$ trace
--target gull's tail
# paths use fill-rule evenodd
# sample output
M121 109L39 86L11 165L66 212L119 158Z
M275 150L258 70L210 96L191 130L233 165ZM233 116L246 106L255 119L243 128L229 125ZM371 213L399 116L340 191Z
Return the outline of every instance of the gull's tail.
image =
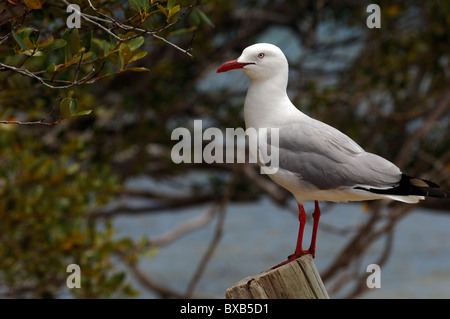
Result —
M422 196L440 198L450 198L450 191L445 190L441 189L438 185L430 181L418 178L411 177L407 175L403 174L397 186L387 189L379 189L371 188L367 190L371 192L378 194L394 195L405 196L411 195L416 196Z

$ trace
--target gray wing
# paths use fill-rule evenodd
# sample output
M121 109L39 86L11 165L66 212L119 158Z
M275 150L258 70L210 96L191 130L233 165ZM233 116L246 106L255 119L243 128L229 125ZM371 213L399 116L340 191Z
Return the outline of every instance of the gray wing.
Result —
M401 171L394 164L379 156L365 151L355 142L343 133L328 125L319 121L312 119L308 121L292 123L279 127L279 168L298 174L299 178L310 183L320 189L329 189L343 187L357 187L387 189L397 185L401 178Z

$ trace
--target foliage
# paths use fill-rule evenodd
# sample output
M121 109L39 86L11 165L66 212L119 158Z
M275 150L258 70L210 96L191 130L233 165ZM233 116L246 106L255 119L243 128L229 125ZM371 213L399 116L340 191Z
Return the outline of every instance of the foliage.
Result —
M80 11L68 10L68 1L29 1L24 4L14 2L2 4L0 8L6 18L1 25L3 34L0 40L0 67L5 71L9 71L2 81L5 88L13 84L8 73L13 72L29 77L30 84L37 80L47 87L55 89L66 89L93 83L105 78L127 71L143 72L149 70L145 67L130 66L135 62L144 58L148 52L141 48L147 35L174 45L155 34L175 26L183 14L180 14L181 5L171 0L165 3L152 1L132 1L113 4L109 1L96 2L97 8L90 3L75 2L71 5L79 5ZM60 118L67 118L89 114L89 106L81 106L79 111L75 106L69 107L67 101L64 97L60 102ZM71 20L78 21L79 27L71 28L66 27ZM74 106L78 101L71 90L71 102ZM125 15L125 22L120 22L116 16ZM66 11L72 12L68 18Z
M118 191L116 178L107 170L92 165L86 166L85 159L89 146L80 137L69 140L52 156L48 156L36 140L26 138L15 128L2 128L1 130L0 151L0 179L1 185L0 222L0 260L0 282L11 289L5 295L15 297L54 297L61 293L68 275L65 270L70 263L78 264L86 275L82 277L82 286L91 288L75 291L82 297L95 297L112 295L118 293L132 293L130 287L123 282L123 273L114 270L110 255L119 248L114 238L110 223L106 223L102 229L97 229L102 225L86 218L86 210L90 207L104 204Z
M0 104L0 116L5 119L0 129L0 241L0 288L2 295L13 297L33 297L50 298L70 294L84 298L123 296L133 296L137 292L126 282L124 270L116 270L115 260L134 262L138 254L147 251L146 241L134 242L127 238L116 238L111 222L89 218L88 211L104 205L120 194L119 176L111 170L111 163L98 157L94 150L92 123L98 114L107 115L108 106L98 101L89 87L100 81L124 72L142 72L150 69L135 64L146 56L145 41L148 37L158 41L156 32L169 31L179 18L182 5L186 9L186 4L173 1L152 3L148 8L143 5L147 2L127 2L95 1L96 8L84 1L78 1L82 12L87 14L94 23L82 19L81 28L66 28L67 6L61 1L39 1L11 1L0 4L2 20L0 26ZM66 284L67 274L66 267L72 263L78 264L82 271L82 289L67 289ZM114 14L123 15L125 22L107 31L101 28L101 23L109 26L120 23ZM79 122L65 122L78 116ZM59 125L58 129L41 127ZM22 129L16 124L29 125Z

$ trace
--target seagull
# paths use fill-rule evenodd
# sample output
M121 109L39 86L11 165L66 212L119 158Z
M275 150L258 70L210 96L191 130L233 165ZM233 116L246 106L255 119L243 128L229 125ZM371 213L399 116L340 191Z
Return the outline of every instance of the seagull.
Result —
M296 199L299 211L298 219L300 224L295 252L283 262L272 268L276 268L294 260L305 254L310 254L315 258L317 230L321 213L318 201L342 202L387 199L410 203L416 203L426 197L450 198L450 192L439 188L435 183L419 178L414 178L402 173L396 165L377 155L367 152L348 136L336 129L301 112L290 100L286 92L288 81L288 62L282 50L273 44L259 43L247 47L237 59L224 63L217 69L217 73L225 72L236 69L242 70L250 80L244 106L244 116L246 128L262 129L277 128L279 133L278 144L279 166L276 172L268 175L272 180L289 191ZM313 214L313 229L309 250L303 250L302 244L306 215L303 205L305 201L315 201L315 208ZM265 164L260 161L257 163L263 168Z

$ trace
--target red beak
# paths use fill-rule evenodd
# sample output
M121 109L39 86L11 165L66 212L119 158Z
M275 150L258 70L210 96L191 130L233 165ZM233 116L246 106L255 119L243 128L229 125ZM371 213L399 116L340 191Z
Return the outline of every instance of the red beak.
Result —
M216 73L226 72L230 70L236 69L240 69L247 65L251 64L255 64L253 63L243 63L237 62L237 59L223 63L217 70Z

